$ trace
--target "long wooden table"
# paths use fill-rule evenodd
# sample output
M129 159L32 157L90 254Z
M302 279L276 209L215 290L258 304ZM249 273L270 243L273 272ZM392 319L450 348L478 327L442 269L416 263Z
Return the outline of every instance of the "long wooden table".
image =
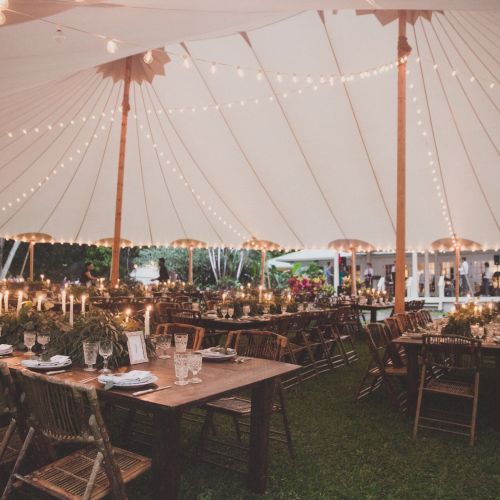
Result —
M242 363L204 361L200 375L203 383L178 386L173 383L175 379L173 358L155 360L123 369L149 370L158 377L157 386L173 385L169 389L136 397L132 395L133 391L112 389L107 391L95 380L88 383L96 388L100 398L134 409L145 410L153 415L152 484L152 498L159 500L174 500L179 498L181 417L183 411L199 406L209 401L238 392L244 389L251 389L252 412L250 422L250 440L248 480L248 488L256 493L264 493L267 485L268 453L268 442L275 384L278 378L301 368L296 365L254 358L250 361ZM68 372L51 376L74 382L90 377L89 373L80 368L75 368ZM19 355L3 359L14 371L22 368L19 364L23 356Z
M391 342L404 346L407 356L407 380L408 402L408 409L410 416L415 414L418 391L419 372L418 359L418 355L422 347L423 343L422 339L417 338L399 337ZM483 341L481 348L482 357L489 356L495 358L495 375L496 393L495 402L496 416L495 420L497 428L500 428L500 344L497 344L492 341Z

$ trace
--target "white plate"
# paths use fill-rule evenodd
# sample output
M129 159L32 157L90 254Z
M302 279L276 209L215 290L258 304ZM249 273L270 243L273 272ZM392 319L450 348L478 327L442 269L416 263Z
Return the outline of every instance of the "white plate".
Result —
M71 360L62 363L52 362L46 362L34 360L21 360L21 365L31 370L48 371L61 368L66 368L72 364Z
M237 355L235 351L232 349L228 349L228 354L224 354L220 352L217 352L211 351L210 348L198 351L201 353L203 359L209 360L212 361L222 361L229 360L233 358Z
M130 382L122 384L114 382L114 383L113 387L120 388L129 388L127 387L134 388L142 387L155 383L158 379L159 378L153 375L147 379L141 380L143 381L134 382ZM101 380L101 376L100 375L97 379L99 383L105 385L107 382Z
M10 354L14 351L13 350L11 347L11 349L2 351L0 351L0 356L2 356Z

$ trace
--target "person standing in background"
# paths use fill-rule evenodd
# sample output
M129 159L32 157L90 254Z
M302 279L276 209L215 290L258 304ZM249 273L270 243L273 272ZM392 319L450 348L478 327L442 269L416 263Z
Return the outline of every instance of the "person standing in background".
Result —
M328 285L333 285L334 279L334 272L333 265L331 261L329 261L324 271L327 286Z
M364 278L365 286L368 288L372 288L373 278L374 273L372 265L370 262L368 262L364 272Z
M469 265L466 259L466 257L462 257L462 263L459 269L460 279L460 283L462 291L463 296L464 295L468 292L469 292L468 279Z
M489 262L485 262L484 265L484 271L482 275L482 282L483 294L489 296L490 294L490 290L492 277L492 273L490 269Z
M95 282L97 281L97 277L96 277L91 273L94 269L93 265L90 261L85 263L85 268L81 275L80 280L81 285L89 287Z
M165 260L164 258L160 258L158 262L159 266L159 275L158 277L154 279L154 281L167 282L170 278L168 270L165 264Z

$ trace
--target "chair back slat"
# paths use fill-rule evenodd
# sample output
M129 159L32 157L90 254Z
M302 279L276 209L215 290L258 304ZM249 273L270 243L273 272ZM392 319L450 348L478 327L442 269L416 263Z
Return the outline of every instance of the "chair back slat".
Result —
M438 335L423 335L423 342L422 355L424 362L427 366L431 365L449 371L474 371L479 372L481 360L481 341L467 337Z
M239 330L230 332L227 339L226 346L235 349L238 355L278 361L282 359L283 350L287 344L287 339L281 335L269 331L247 330Z

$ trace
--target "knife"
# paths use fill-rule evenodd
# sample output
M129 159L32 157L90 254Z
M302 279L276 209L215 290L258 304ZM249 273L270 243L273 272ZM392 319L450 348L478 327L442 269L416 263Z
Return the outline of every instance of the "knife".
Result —
M139 396L141 395L159 391L173 387L169 385L168 386L164 386L156 388L152 388L144 390L138 391L131 393L135 396Z
M54 371L49 371L45 372L45 375L53 375L57 374L64 373L68 372L70 370L52 370Z

